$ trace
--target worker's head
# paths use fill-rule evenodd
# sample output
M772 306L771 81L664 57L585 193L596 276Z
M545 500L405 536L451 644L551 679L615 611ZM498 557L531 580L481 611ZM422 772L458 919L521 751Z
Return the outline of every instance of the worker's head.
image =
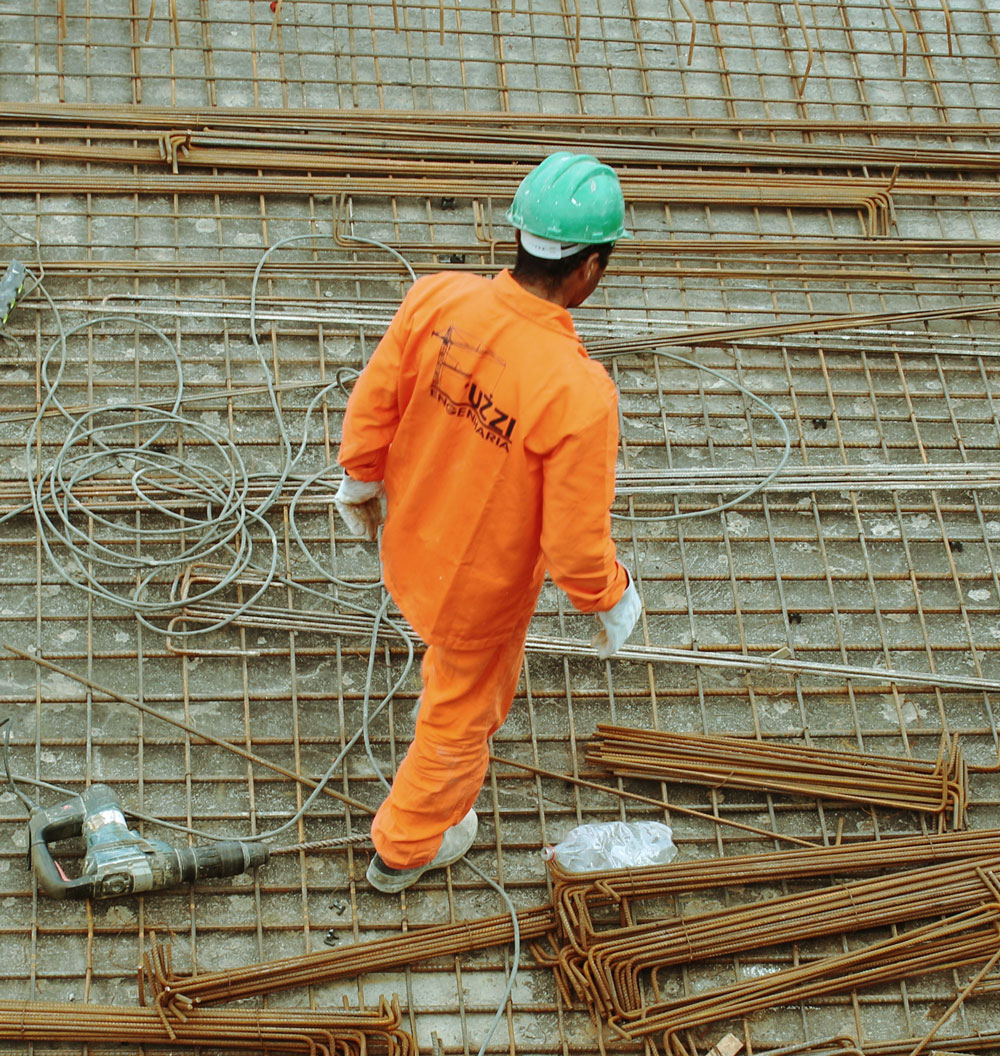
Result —
M613 170L590 155L559 152L549 156L527 175L518 187L506 217L518 231L518 256L513 276L524 284L547 291L551 295L560 290L568 307L582 303L596 287L605 270L615 241L627 234L624 224L624 200L618 178Z

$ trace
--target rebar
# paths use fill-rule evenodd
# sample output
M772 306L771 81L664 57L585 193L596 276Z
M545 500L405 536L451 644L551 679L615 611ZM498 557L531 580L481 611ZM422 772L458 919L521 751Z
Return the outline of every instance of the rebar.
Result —
M872 1040L866 1040L860 1048L857 1039L844 1035L822 1038L797 1044L775 1046L763 1045L755 1050L762 1056L909 1056L913 1049L922 1039L914 1037ZM934 1051L944 1056L956 1056L960 1054L994 1050L1000 1047L1000 1032L984 1030L971 1033L938 1037Z
M352 174L315 176L309 174L261 176L222 174L200 175L145 173L141 172L104 175L84 172L77 174L0 175L0 191L6 194L64 194L295 195L364 195L475 200L494 197L510 200L520 181L518 177L478 177L474 171L462 176L356 176ZM890 233L891 207L887 181L828 178L717 177L713 179L632 179L622 175L623 192L635 203L727 203L744 207L788 207L860 210L867 218L867 230L872 236ZM959 195L963 197L995 194L995 187L959 181L937 181L931 186L922 181L910 181L899 191L913 195ZM298 167L310 170L317 168L308 157ZM247 158L246 166L259 171L260 165ZM443 166L443 172L454 172L454 166Z
M279 1053L306 1053L310 1056L337 1056L342 1053L363 1056L367 1051L384 1056L414 1056L418 1051L414 1037L402 1028L398 999L388 1002L383 998L376 1009L334 1009L318 1011L287 1009L204 1011L188 1010L168 1022L158 1009L139 1006L44 1002L0 1002L0 1040L11 1041L102 1045L107 1044L199 1046Z
M666 663L735 670L753 670L844 681L854 679L874 682L878 684L1000 693L1000 680L960 675L809 661L764 651L763 655L743 654L701 645L696 649L683 649L657 645L648 646L626 644L616 654L616 659L647 663ZM370 637L375 622L368 617L324 611L317 613L291 607L281 609L265 606L238 606L221 601L185 604L174 620L173 624L200 623L211 625L223 618L233 625L288 630L308 630L323 634ZM593 660L593 648L586 640L529 634L525 643L528 652ZM177 644L169 640L169 626L167 648L174 652L195 655L236 655L236 651ZM253 647L240 651L242 655L255 655ZM411 630L411 642L417 644L419 640Z
M681 858L667 865L608 871L593 875L566 873L554 858L549 863L554 885L553 899L561 939L584 955L602 931L596 913L607 906L619 906L621 925L629 922L632 902L713 888L780 883L788 880L822 877L839 877L959 861L996 861L1000 856L1000 829L985 829L977 831L898 837L821 847L685 861Z
M334 949L216 972L187 976L176 975L171 968L170 947L154 944L145 962L145 987L159 1009L172 1017L185 1015L190 1009L264 995L286 989L326 983L363 974L401 968L411 964L509 944L513 939L514 925L510 914L500 916L416 928L406 933ZM551 906L517 912L517 924L522 940L534 941L551 932L554 926L554 916Z
M952 828L964 828L968 796L968 772L957 742L942 746L934 763L887 756L761 742L753 739L683 734L598 724L598 734L587 748L587 762L621 777L649 777L661 782L694 784L713 788L731 787L898 809L936 815L942 828L950 822Z
M646 1006L638 1018L626 1021L608 1021L617 1034L632 1040L646 1038L655 1052L678 1054L685 1052L677 1034L711 1022L750 1015L758 1011L941 970L949 970L992 960L998 956L997 944L1000 927L1000 906L994 904L946 916L941 920L849 952L774 972L761 978L738 982L683 998L659 1002Z
M520 128L564 130L567 135L578 135L574 130L586 128L590 137L595 129L724 129L734 133L794 131L812 133L886 135L895 140L900 136L952 138L968 137L989 138L1000 134L1000 123L985 121L904 121L860 119L741 117L729 115L600 114L573 112L500 112L494 111L288 107L228 106L223 109L215 107L178 107L128 104L70 103L55 105L44 103L4 101L0 106L0 121L22 121L83 124L90 126L137 128L224 128L237 129L286 128L334 133L360 130L370 135L419 134L422 126L459 141L490 135L495 139L498 129L507 134Z
M961 912L991 901L992 888L983 880L979 863L962 861L801 892L708 913L659 918L641 925L607 929L588 945L585 956L572 945L564 946L554 967L577 996L591 1004L598 1014L622 1020L636 1018L642 1008L659 999L657 976L663 968L788 943ZM640 984L640 974L649 973L653 996L647 999Z
M616 479L615 498L673 495L685 492L713 495L745 490L753 484L763 484L760 494L841 491L869 492L877 491L994 489L1000 487L1000 467L991 463L966 462L911 465L882 465L862 464L785 467L778 476L765 482L769 471L756 467L667 467L659 471L620 470ZM145 487L139 497L129 478L88 480L74 486L73 497L90 511L105 513L135 512L153 504L169 510L180 510L203 498L195 491L186 492L183 485L151 473L144 478ZM301 510L328 508L333 504L333 482L313 481L308 491L297 492L298 481L294 480L274 498L277 505L287 505L294 496ZM25 480L0 480L0 515L31 511L30 488ZM262 474L250 481L245 495L248 503L260 502L274 490L278 478ZM45 504L52 504L51 496L44 495ZM199 393L197 401L212 399ZM240 395L231 391L224 399Z
M991 692L1000 692L1000 680L957 675L809 661L775 654L770 649L762 655L742 654L706 646L690 649L625 644L615 655L617 659L646 663L668 663L711 668L776 672L838 680L858 679L885 685L895 684L914 687ZM211 625L224 618L234 626L258 627L285 630L309 630L323 634L370 637L375 622L368 617L325 612L316 613L290 607L284 609L262 606L237 606L218 601L207 603L187 603L174 619L171 626L190 622ZM593 648L586 640L529 634L526 640L526 652L593 660ZM169 626L167 648L174 652L195 655L236 655L236 651L177 644L169 641ZM255 655L253 647L240 651L242 655ZM419 640L411 631L411 642L417 644Z

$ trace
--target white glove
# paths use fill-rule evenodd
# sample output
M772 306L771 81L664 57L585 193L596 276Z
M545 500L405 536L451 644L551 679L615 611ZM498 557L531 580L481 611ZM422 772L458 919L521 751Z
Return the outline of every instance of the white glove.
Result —
M590 643L596 648L599 658L603 660L607 659L621 648L631 633L642 612L642 604L630 576L629 583L620 600L610 610L595 613L602 627L592 638Z
M381 481L371 482L358 481L345 474L334 499L336 509L352 534L371 541L375 540L378 528L384 520L382 497L384 493L384 486Z

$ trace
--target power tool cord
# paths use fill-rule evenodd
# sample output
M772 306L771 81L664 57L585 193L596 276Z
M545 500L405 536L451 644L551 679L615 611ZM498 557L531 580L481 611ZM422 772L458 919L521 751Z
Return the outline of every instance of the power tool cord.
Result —
M9 760L9 743L11 724L11 717L9 715L0 720L0 725L3 729L3 747L2 751L4 770L6 781L12 791L25 805L30 813L41 805L30 799L19 789L11 770Z

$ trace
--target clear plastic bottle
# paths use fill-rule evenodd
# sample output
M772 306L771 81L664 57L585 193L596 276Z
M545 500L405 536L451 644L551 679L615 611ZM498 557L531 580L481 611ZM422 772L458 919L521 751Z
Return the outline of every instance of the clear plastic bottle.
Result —
M677 849L672 840L672 830L662 823L649 821L627 822L614 822L587 824L573 828L560 843L542 849L543 860L555 860L564 871L576 873L631 868L669 863L676 855Z

